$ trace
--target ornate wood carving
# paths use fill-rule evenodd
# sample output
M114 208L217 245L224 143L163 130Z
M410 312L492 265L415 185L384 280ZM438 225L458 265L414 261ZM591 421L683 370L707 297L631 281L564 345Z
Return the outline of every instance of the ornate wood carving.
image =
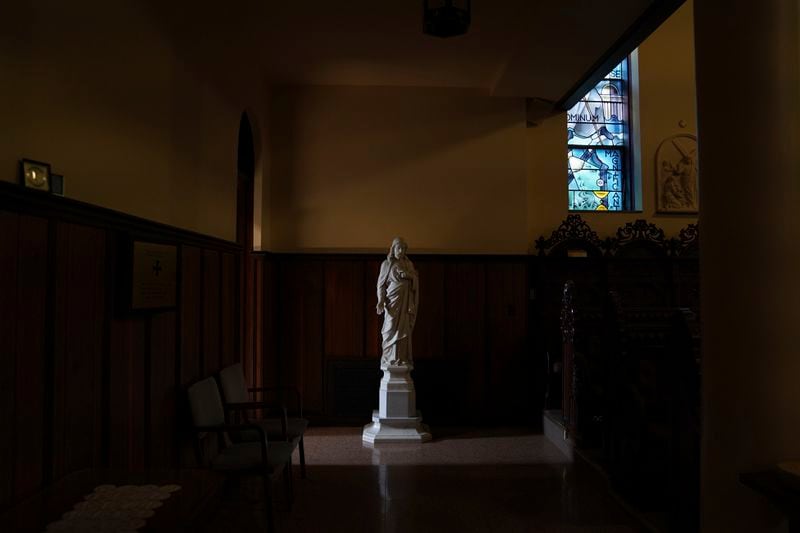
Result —
M564 285L562 296L561 319L562 347L562 415L567 431L574 436L577 422L575 393L576 389L574 335L575 337L575 312L573 303L574 281L568 280Z
M617 291L626 305L645 306L667 305L670 301L672 288L671 282L670 265L668 261L671 241L665 238L664 231L656 225L645 220L640 219L628 223L618 229L615 238L608 241L607 254L611 257L607 263L609 280L609 287Z
M676 256L696 256L699 252L699 223L691 224L680 230L678 238L672 238L672 253Z
M690 224L681 230L678 237L665 238L664 230L644 219L638 219L618 228L615 236L601 240L595 231L577 214L570 214L548 238L541 236L534 242L540 256L552 255L555 250L559 249L566 243L570 242L604 251L606 255L616 255L623 249L631 245L637 245L662 250L670 255L677 256L697 255L699 248L699 223Z
M561 244L578 241L591 248L599 252L601 246L601 242L596 232L577 214L570 214L546 240L543 236L536 240L535 245L540 256L548 255Z
M574 282L570 280L564 284L562 296L561 321L562 342L571 344L574 340L575 328L575 320L573 302Z
M585 449L602 449L603 462L610 476L621 481L621 488L637 491L635 496L648 504L685 497L685 508L691 507L696 488L696 462L699 439L699 375L697 334L675 328L676 306L697 308L699 226L693 223L671 238L666 238L662 229L646 220L636 220L624 225L604 242L605 255L586 262L562 259L575 246L567 220L547 239L543 237L536 242L540 257L530 262L537 268L537 311L548 340L547 350L561 342L562 374L552 381L557 387L560 382L564 426L569 436ZM603 288L602 310L593 308L587 295Z
M667 249L667 241L664 235L664 231L653 223L649 223L644 219L637 219L636 221L627 223L618 229L616 234L616 238L614 243L615 247L614 252L618 252L620 248L636 242L649 242L662 248Z

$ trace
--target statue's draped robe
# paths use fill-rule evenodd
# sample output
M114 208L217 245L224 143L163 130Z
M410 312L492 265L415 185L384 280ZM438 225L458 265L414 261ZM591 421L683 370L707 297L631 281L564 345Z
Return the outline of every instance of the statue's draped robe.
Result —
M382 263L377 285L378 289L378 298L383 297L384 305L384 318L382 330L382 355L381 364L408 364L412 363L411 344L411 334L415 323L418 301L417 274L410 260L406 258L400 260L386 260Z

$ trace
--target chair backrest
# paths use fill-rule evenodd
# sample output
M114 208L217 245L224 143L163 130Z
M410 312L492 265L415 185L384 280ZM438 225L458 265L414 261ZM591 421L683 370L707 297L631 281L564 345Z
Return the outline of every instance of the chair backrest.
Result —
M249 401L247 389L243 369L241 363L237 363L227 367L220 371L220 382L226 403L241 403Z
M190 406L193 423L195 427L208 426L217 426L225 424L224 410L216 381L212 378L207 378L192 385L188 390L188 398Z

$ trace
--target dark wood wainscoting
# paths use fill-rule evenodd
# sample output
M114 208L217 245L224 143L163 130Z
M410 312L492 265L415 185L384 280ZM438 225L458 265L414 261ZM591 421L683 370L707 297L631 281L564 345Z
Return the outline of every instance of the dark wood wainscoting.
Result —
M420 308L413 339L417 401L425 419L433 423L535 422L539 416L541 391L531 387L531 376L536 374L536 362L529 356L528 321L528 256L481 256L413 255L420 277ZM377 316L375 285L383 255L313 254L266 254L258 257L264 273L263 282L274 286L276 290L261 289L268 299L265 303L265 331L276 331L276 335L265 334L265 364L273 366L278 382L296 384L303 393L306 411L313 420L330 423L366 423L377 402L379 371L381 317Z
M241 359L240 324L241 250L237 245L62 198L36 193L5 183L0 184L0 354L0 412L5 428L0 444L0 508L19 500L55 479L88 466L132 469L175 466L195 460L179 429L185 412L182 392L185 386ZM131 238L178 245L179 255L177 306L170 310L135 313L120 311L119 292L124 284L124 249ZM259 358L248 355L250 380L258 379L252 369L261 368Z
M613 289L626 307L666 306L699 309L698 226L692 223L675 238L666 238L662 230L642 219L620 227L616 237L603 241L576 215L570 215L549 239L539 238L540 256L412 255L420 276L420 306L413 341L418 406L427 420L439 424L484 423L538 423L547 390L555 408L560 406L552 382L561 355L560 306L564 282L572 280L578 290L580 307L599 308ZM375 285L383 254L259 254L260 285L257 289L263 308L263 382L294 384L303 392L307 414L316 421L330 423L365 423L376 404L381 319L375 312ZM569 255L573 248L584 254Z

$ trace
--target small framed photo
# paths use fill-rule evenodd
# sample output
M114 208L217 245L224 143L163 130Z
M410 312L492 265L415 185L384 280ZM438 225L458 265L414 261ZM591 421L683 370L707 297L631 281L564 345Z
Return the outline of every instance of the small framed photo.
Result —
M63 175L51 174L50 177L50 192L55 195L64 196L64 179Z
M26 159L21 160L21 179L22 185L28 188L49 192L50 190L50 165L47 163Z

